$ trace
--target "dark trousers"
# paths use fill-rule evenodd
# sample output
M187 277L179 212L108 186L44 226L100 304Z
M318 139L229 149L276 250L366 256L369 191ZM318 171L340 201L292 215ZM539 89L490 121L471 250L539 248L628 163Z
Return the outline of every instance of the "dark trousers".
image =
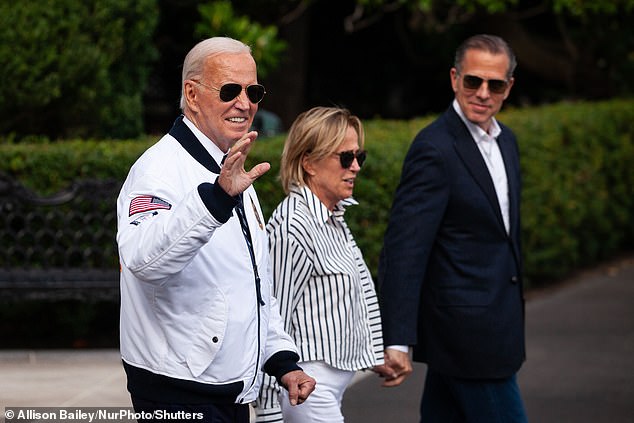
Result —
M172 422L193 423L249 423L250 418L249 411L249 405L245 404L220 404L186 405L153 402L133 396L131 398L135 412L140 416L137 422L163 422L168 421Z
M440 374L428 368L421 404L421 423L527 423L527 418L515 375L506 379L495 379L479 380L460 379Z

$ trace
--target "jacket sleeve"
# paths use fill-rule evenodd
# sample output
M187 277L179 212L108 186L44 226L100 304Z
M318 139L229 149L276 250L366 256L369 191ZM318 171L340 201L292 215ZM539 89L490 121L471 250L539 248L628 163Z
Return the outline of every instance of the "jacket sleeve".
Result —
M201 247L209 241L215 230L228 220L236 200L227 194L216 184L204 183L183 194L159 178L148 175L138 176L131 172L118 199L118 226L117 239L121 264L125 266L138 278L145 281L158 283L168 277L181 271L193 258ZM147 203L156 202L158 207Z
M281 377L290 371L299 370L303 370L297 364L299 357L295 352L287 351L279 351L265 363L264 368L265 373L258 397L256 400L256 422L282 422L282 411L280 403Z
M395 195L385 236L379 266L379 293L385 345L416 345L418 311L421 288L433 242L448 203L449 193L448 179L441 153L430 143L418 137L413 143L405 159L400 183Z

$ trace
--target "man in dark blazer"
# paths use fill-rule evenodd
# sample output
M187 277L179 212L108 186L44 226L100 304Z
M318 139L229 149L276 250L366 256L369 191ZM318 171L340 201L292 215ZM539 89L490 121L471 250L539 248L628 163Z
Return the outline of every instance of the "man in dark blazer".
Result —
M421 421L425 423L472 422L478 423L527 422L515 375L525 359L524 328L524 304L521 275L520 230L520 171L518 147L513 132L495 119L514 82L515 56L505 41L495 36L477 35L465 41L458 49L450 76L455 98L448 110L416 136L405 158L400 182L395 195L379 267L379 278L386 363L394 372L384 386L397 386L412 370L407 348L413 347L413 359L427 363L427 373L421 407Z

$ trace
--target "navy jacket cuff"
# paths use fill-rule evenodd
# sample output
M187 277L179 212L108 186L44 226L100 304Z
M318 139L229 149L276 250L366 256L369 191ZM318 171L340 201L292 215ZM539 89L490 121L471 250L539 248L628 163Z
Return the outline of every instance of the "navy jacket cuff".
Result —
M292 371L303 369L297 365L299 357L295 352L289 351L281 351L274 354L264 365L263 370L269 375L276 378L279 385L284 386L281 382L281 377Z
M224 223L230 218L233 208L238 204L238 197L233 197L228 194L216 183L205 182L198 186L198 192L203 202L209 211L219 222Z

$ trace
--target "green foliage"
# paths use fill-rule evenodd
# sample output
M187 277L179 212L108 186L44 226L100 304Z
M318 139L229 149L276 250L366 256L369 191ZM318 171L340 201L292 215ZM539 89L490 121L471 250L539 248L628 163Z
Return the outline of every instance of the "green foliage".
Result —
M8 174L22 182L27 188L41 195L49 195L69 187L75 179L117 179L123 181L131 165L156 139L142 138L137 140L117 140L107 141L85 140L78 139L55 142L50 142L43 140L33 143L0 143L0 158L3 162L0 166L0 171Z
M609 257L634 245L634 227L631 223L634 215L634 175L631 164L634 160L634 100L615 100L601 103L563 103L544 107L506 110L499 115L500 121L514 129L520 143L523 178L522 213L522 230L526 276L530 285L542 285L575 269ZM145 138L140 140L47 142L23 143L0 142L0 172L5 172L20 180L31 189L43 194L51 194L67 187L77 178L124 179L130 166L156 139ZM366 146L369 154L355 188L355 197L361 205L349 209L345 217L372 271L376 273L383 236L394 192L400 177L402 161L415 134L430 122L433 116L406 121L365 120ZM247 167L262 161L270 162L273 168L255 183L266 218L284 196L278 180L279 163L284 137L278 136L259 140L250 155Z
M149 70L148 65L157 55L151 41L158 16L156 0L97 0L86 2L71 0L39 0L28 2L14 2L4 1L0 3L0 61L4 64L0 69L0 117L0 133L33 134L44 134L50 137L98 136L104 138L138 136L142 131L142 94Z
M628 13L632 12L634 9L634 0L619 0L597 1L563 0L554 0L552 4L553 10L557 13L567 13L582 18L586 18L593 15L599 15L603 14L608 15L614 15L621 12Z
M479 8L483 9L488 13L492 14L496 13L500 13L505 11L508 9L518 4L518 0L461 0L457 3L467 11L471 13L475 11Z
M228 36L239 40L251 47L254 58L258 64L258 73L263 77L276 68L287 45L283 40L279 39L277 27L273 26L263 26L246 16L236 16L231 2L226 0L220 0L198 6L202 20L196 24L196 35L204 38L214 36Z
M395 3L406 5L410 7L416 8L423 12L430 12L436 9L441 9L449 5L457 5L465 11L471 13L481 8L489 13L498 13L507 11L519 5L519 0L468 0L448 1L416 0L399 0L395 2L390 0L356 0L356 3L373 8L387 7ZM613 15L621 11L628 13L634 10L634 0L612 0L592 1L570 0L554 0L543 5L545 7L551 7L554 12L559 14L567 12L578 17L585 16L602 14Z
M634 158L634 105L631 101L613 101L601 103L558 104L541 108L538 113L527 113L523 110L514 110L503 113L500 119L516 130L520 143L524 183L522 212L525 265L532 282L536 284L554 277L561 277L571 270L607 257L624 248L634 246L634 228L631 223L634 210L634 175L631 164Z

